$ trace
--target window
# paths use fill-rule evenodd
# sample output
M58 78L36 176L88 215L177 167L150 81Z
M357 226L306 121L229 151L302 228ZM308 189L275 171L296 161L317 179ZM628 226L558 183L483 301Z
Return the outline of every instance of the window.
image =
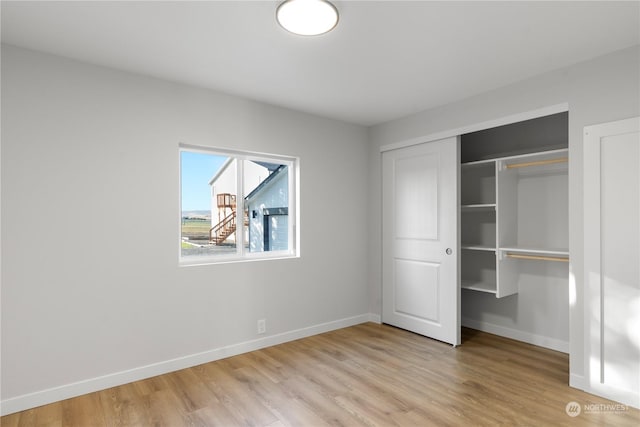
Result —
M180 145L180 260L181 264L201 264L239 260L297 256L296 214L296 182L298 162L296 158L221 150L216 150Z

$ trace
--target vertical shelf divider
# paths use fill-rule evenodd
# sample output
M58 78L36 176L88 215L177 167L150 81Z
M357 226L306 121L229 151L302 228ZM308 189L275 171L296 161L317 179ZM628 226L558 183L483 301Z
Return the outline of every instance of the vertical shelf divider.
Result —
M498 160L496 163L496 184L497 188L496 192L497 240L497 248L496 255L498 267L497 281L498 283L496 296L499 298L514 294L518 292L518 285L517 276L514 263L507 261L499 249L510 242L515 243L517 238L518 221L517 202L517 185L518 179L516 170L506 168L506 160Z

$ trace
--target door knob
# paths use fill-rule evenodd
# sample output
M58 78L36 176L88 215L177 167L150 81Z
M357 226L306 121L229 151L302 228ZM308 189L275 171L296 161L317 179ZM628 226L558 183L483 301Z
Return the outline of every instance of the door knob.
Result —
M447 248L446 250L446 254L449 255L451 255L453 251L452 250L451 248Z

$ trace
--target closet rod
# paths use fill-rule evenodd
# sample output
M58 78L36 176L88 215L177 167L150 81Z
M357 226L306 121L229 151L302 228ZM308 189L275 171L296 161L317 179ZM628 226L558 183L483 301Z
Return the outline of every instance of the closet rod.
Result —
M554 262L569 262L569 258L567 257L557 257L543 256L531 255L513 254L509 253L508 252L507 257L511 258L531 260L556 261Z
M550 159L544 160L527 162L511 164L507 165L507 169L516 168L520 168L524 167L544 165L548 164L563 163L568 162L568 157L563 157L561 158Z

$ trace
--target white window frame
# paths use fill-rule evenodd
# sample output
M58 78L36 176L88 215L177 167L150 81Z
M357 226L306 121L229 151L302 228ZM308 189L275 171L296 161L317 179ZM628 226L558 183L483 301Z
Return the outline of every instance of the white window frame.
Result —
M296 258L300 256L299 209L299 158L295 157L229 149L202 146L180 143L178 153L178 194L178 257L180 266L191 266L263 260L269 260L287 258ZM236 212L245 212L243 191L244 187L244 161L261 161L286 165L288 170L288 250L252 252L245 248L244 220L237 221L242 225L242 232L236 232L236 253L205 256L183 256L181 247L182 237L182 173L181 152L189 152L228 157L236 159Z

